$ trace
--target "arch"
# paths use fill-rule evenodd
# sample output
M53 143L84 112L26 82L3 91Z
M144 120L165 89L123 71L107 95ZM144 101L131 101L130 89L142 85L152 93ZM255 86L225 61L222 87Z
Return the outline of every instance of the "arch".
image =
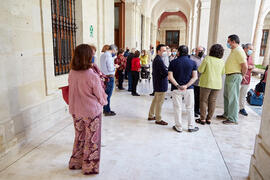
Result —
M161 15L165 12L177 12L181 11L186 18L187 19L189 19L189 15L192 9L193 8L190 8L188 4L183 1L161 1L163 0L159 1L152 10L151 14L152 22L157 25L158 24L158 20Z
M186 9L192 9L192 5L193 1L189 0L183 0L181 1L177 0L171 1L165 0L147 0L148 2L149 7L148 8L148 13L152 13L152 12L157 5L163 2L164 4L164 1L167 6L170 2L172 3L176 3L180 4L181 7L181 4L186 4L184 5L188 8ZM176 7L178 6L174 6L174 8ZM152 14L148 14L149 16ZM166 6L162 6L165 7L166 7ZM151 3L149 2L151 1Z
M185 15L185 14L180 11L176 12L163 12L158 21L158 28L159 28L161 23L169 16L173 16L174 15L178 16L182 19L183 19L186 24L187 24L187 19Z

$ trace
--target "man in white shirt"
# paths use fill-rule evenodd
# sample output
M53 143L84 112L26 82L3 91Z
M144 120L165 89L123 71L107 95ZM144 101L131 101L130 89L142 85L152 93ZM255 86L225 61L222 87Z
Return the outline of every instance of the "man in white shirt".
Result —
M114 58L117 52L117 47L114 45L110 45L110 48L105 53L101 55L100 60L100 68L101 72L105 74L108 78L109 80L110 81L106 83L106 87L105 91L108 96L107 98L108 104L103 107L103 112L105 116L113 116L117 114L113 111L111 111L110 104L110 98L111 98L114 87L114 77L115 73Z

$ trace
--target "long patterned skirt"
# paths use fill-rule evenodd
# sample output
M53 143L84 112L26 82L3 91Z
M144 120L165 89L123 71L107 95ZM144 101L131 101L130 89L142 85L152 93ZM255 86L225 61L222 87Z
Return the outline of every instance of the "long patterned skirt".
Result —
M82 169L83 173L86 174L98 174L99 172L100 153L101 139L101 120L102 116L100 113L100 115L92 119L89 117L84 118L73 116L74 125L75 129L75 137L72 156L71 156L69 164L69 168L72 169Z

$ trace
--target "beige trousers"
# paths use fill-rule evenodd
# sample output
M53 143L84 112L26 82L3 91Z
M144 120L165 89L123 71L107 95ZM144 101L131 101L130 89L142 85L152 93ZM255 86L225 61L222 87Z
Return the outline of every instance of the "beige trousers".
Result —
M215 111L216 104L216 100L219 92L219 90L217 90L206 88L201 87L200 90L200 119L203 120L211 120ZM207 112L207 117L206 115Z
M151 118L155 117L157 121L161 121L161 114L162 106L164 102L165 98L165 92L155 92L150 109L148 117Z
M250 85L247 85L241 84L240 92L239 101L240 110L243 109L245 109L245 105L247 93L249 86Z
M185 91L174 90L172 93L172 99L174 108L174 112L175 126L177 130L182 131L182 115L183 99L184 97L184 103L186 107L187 118L188 122L188 129L193 129L194 123L194 90L192 89L188 89Z

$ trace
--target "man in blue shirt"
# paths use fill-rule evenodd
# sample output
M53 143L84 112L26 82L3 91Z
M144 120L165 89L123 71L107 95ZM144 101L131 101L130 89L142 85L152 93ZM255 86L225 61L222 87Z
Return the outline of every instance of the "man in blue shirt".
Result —
M117 52L117 47L114 45L112 45L108 48L110 49L100 56L100 69L102 73L106 75L109 79L109 82L107 82L105 91L108 96L107 98L108 104L103 107L103 111L105 116L113 116L117 114L113 111L111 111L110 104L110 98L111 98L114 87L114 76L115 72L114 59L113 57L115 56Z
M172 85L172 95L175 114L175 126L173 126L173 129L178 132L182 132L182 102L184 97L184 102L186 106L187 115L188 123L188 132L194 132L199 130L198 126L194 128L194 95L193 84L197 79L197 67L196 63L189 58L188 53L188 47L184 45L178 47L179 57L171 62L169 66L168 73L168 77Z
M154 120L156 120L155 124L163 125L167 125L168 123L162 120L161 119L161 112L162 106L164 102L165 96L165 92L167 91L168 87L168 73L167 68L164 64L163 60L162 59L162 55L166 53L166 46L163 44L161 44L157 46L156 50L157 54L153 62L152 68L153 68L152 74L153 78L154 94L154 98L151 105L149 112L148 119L149 121Z

